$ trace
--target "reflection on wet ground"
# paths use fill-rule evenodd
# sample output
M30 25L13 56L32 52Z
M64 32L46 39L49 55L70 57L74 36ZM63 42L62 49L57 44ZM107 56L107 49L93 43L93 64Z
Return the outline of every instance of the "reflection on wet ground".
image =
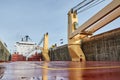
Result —
M99 62L95 61L83 62L77 62L61 61L44 62L32 61L34 62L16 62L4 63L0 63L0 80L120 80L120 62Z
M0 66L0 78L1 80L4 75L5 67L4 66Z

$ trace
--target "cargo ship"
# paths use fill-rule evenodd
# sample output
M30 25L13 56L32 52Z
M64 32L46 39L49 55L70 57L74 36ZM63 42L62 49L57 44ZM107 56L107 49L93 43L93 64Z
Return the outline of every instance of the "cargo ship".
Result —
M27 35L21 39L21 41L15 43L15 49L16 49L14 53L12 55L11 60L14 61L37 61L41 60L41 56L40 51L39 53L36 49L36 45L37 46L35 42L32 42L32 41L28 35Z

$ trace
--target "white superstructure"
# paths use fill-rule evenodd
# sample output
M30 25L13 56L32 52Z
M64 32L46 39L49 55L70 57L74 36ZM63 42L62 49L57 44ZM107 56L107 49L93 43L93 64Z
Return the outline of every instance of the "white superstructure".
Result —
M36 44L34 42L30 41L30 40L29 36L26 36L23 38L22 39L20 42L16 42L15 46L16 48L16 52L23 55L23 56L27 56L32 52L35 50Z

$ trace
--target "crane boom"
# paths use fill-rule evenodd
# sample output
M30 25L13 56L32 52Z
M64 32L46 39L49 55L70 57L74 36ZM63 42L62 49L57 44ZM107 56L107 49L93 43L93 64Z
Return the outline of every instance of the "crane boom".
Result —
M85 56L80 46L83 43L81 42L83 38L88 37L86 36L91 35L98 30L111 22L117 18L120 17L120 0L113 0L112 2L105 7L95 15L86 22L85 23L78 27L78 29L76 29L76 26L78 22L77 11L70 10L68 14L68 48L73 61L77 61L81 60L83 61L87 60L85 58Z

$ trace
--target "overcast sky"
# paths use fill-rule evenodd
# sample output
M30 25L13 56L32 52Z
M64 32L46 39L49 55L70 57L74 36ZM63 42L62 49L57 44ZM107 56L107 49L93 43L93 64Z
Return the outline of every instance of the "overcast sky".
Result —
M0 39L2 39L8 46L9 50L11 49L13 52L13 48L16 41L20 41L20 39L26 35L29 35L32 40L33 41L37 43L38 43L43 36L44 33L48 32L49 34L49 46L51 46L53 44L57 43L57 45L60 45L60 39L63 39L63 44L67 44L67 14L69 10L80 2L82 0L0 0ZM111 1L112 0L107 0L98 5L95 8L91 8L91 9L84 12L79 15L79 20L80 24L84 23L85 21L97 12L103 7ZM109 28L104 28L102 31L109 29L117 27L119 27L115 25L114 27L113 26ZM118 19L116 24L120 23L120 19Z

